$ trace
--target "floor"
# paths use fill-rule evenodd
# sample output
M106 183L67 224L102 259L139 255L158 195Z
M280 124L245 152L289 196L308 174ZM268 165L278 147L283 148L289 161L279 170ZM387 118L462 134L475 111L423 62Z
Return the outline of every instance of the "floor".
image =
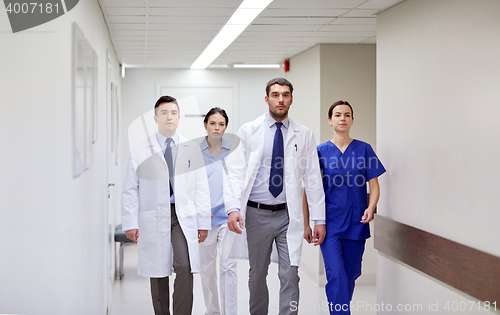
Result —
M115 281L113 291L113 301L111 309L111 315L154 315L151 300L149 282L148 278L141 277L136 274L137 248L135 243L124 247L124 279ZM299 267L300 285L300 295L299 315L324 315L328 314L324 287L319 287L309 278L301 272ZM352 305L358 307L350 313L357 315L376 315L375 311L366 311L367 306L376 304L376 291L375 286L357 286L354 293ZM241 259L238 263L238 315L248 314L248 300L249 296L247 284L248 274L248 262ZM269 314L278 314L279 281L277 277L277 264L271 264L268 279L270 298ZM195 274L194 283L194 303L192 315L202 315L205 311L200 276ZM174 275L170 283L172 287Z

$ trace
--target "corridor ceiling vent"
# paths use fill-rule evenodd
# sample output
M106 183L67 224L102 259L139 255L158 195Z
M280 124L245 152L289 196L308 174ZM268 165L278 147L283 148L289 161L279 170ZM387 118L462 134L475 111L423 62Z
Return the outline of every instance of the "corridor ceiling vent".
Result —
M273 0L244 0L230 18L220 31L191 66L190 69L204 69L214 61L261 13Z

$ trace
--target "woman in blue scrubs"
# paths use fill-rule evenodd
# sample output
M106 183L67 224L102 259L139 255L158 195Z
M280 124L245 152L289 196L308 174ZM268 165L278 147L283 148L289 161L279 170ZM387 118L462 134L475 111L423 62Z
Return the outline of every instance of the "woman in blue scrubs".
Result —
M324 260L327 282L325 288L328 301L330 314L350 314L350 302L354 291L355 281L361 274L361 263L365 245L365 240L370 237L369 222L373 219L375 208L379 198L379 185L377 177L384 173L385 169L369 144L362 141L350 138L349 132L354 120L352 106L346 101L337 101L328 110L328 121L334 132L333 138L317 147L318 155L323 176L323 184L325 192L326 216L326 237L320 245ZM309 243L312 239L310 233L309 222L306 218L304 236ZM370 189L370 199L367 198L367 183Z
M223 195L223 172L225 160L230 151L231 144L222 137L227 127L229 118L225 111L218 107L214 107L205 115L204 124L207 135L200 145L206 168L210 191L212 219L212 225L204 242L200 244L200 261L202 286L206 308L205 315L214 315L237 314L237 265L236 260L232 259L223 260L222 245L223 238L228 232ZM218 251L219 255L220 293L217 287L217 268L216 264Z

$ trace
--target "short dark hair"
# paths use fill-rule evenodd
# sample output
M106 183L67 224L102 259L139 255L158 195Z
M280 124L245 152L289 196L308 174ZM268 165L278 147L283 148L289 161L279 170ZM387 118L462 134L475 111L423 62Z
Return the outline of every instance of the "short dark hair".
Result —
M331 105L328 111L328 118L331 119L333 110L336 106L341 105L345 105L349 106L351 110L351 114L352 118L354 118L353 114L353 110L351 105L346 101L343 101L341 100L336 102Z
M180 115L180 111L179 106L177 101L174 97L165 95L163 96L161 96L157 101L154 108L155 110L155 116L157 116L157 109L161 104L166 103L173 103L177 105L177 108Z
M293 94L293 86L287 79L283 78L273 78L275 79L271 79L266 85L266 95L269 96L270 88L272 85L277 84L283 86L288 86L290 90L290 93Z
M228 125L229 118L225 110L219 107L215 107L211 109L207 113L204 118L204 123L208 123L208 121L209 117L213 115L218 113L222 115L225 119L226 125Z

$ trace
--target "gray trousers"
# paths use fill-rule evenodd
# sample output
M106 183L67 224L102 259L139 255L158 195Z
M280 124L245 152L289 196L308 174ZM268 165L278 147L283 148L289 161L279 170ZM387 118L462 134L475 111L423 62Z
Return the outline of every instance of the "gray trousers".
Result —
M269 266L273 243L276 242L276 246L278 251L279 263L278 275L280 282L279 315L291 314L297 314L296 307L291 308L291 303L296 302L292 305L298 305L299 297L299 285L298 266L290 266L290 261L286 234L288 229L289 219L287 210L274 211L259 209L248 206L246 214L246 223L248 247L250 269L249 273L250 311L250 315L263 315L268 314L269 298L269 294L266 280Z
M173 251L173 266L176 276L174 284L173 301L173 315L191 315L193 304L193 275L191 271L187 242L179 223L176 215L174 206L172 204L171 211L171 240ZM150 278L152 299L155 315L170 315L169 304L169 276L162 278Z

